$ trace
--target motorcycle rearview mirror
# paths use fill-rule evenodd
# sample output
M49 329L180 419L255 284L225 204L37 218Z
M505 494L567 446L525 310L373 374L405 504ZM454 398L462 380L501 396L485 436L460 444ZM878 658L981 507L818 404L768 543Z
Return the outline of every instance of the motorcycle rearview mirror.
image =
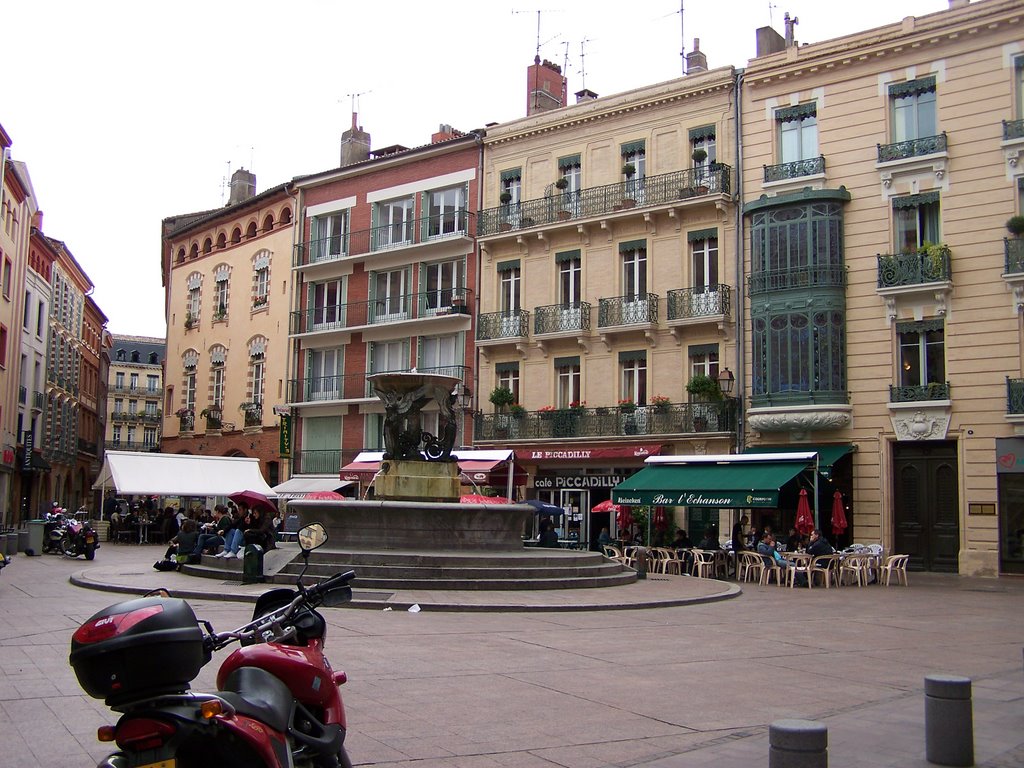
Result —
M317 522L303 527L298 532L297 537L300 548L304 556L323 545L328 540L328 535L326 530L322 523Z
M327 607L336 607L352 601L352 589L349 585L341 588L331 590L327 592L323 599L323 605Z

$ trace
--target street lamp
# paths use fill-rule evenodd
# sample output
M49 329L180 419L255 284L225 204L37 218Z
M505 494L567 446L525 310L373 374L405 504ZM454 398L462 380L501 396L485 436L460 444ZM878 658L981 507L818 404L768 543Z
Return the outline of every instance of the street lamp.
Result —
M723 394L727 397L731 396L732 391L735 383L735 378L733 373L726 367L719 374L717 379L719 387Z

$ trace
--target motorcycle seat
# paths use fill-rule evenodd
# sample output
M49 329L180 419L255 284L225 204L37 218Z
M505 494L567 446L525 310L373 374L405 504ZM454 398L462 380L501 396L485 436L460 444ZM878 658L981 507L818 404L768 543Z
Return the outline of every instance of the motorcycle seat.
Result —
M237 713L257 720L281 733L286 733L291 722L294 706L294 697L286 685L278 678L265 670L255 667L240 667L231 673L225 681L224 689L217 694L232 706Z

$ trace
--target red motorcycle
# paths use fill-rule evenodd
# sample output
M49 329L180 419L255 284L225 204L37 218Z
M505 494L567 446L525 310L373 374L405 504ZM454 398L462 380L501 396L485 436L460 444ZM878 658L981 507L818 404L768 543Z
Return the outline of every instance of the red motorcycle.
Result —
M316 607L339 605L350 600L353 571L342 572L308 588L301 583L309 563L309 553L327 541L326 529L317 522L300 530L298 536L304 564L295 589L273 589L258 598L251 622L227 633L216 633L208 622L197 620L188 602L161 594L115 604L94 615L73 634L70 660L82 688L92 697L101 699L121 716L116 725L99 728L99 741L116 742L119 749L99 763L98 768L196 768L214 765L225 768L351 768L344 744L347 720L339 688L347 679L343 671L333 671L323 652L327 624ZM216 651L237 640L241 646L226 658L218 671L216 694L190 692L189 684Z

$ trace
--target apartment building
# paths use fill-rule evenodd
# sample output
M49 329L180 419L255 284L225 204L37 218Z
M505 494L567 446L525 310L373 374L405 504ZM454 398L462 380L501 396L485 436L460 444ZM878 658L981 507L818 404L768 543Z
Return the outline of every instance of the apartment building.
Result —
M749 275L749 303L744 323L743 376L748 444L763 449L824 449L835 461L818 497L819 521L828 531L828 509L838 491L852 525L842 541L880 541L887 551L910 553L912 567L977 575L1024 572L1021 544L1024 523L1024 438L1024 380L1021 366L1022 242L1006 231L1007 219L1022 212L1024 129L1024 42L1019 1L952 2L948 10L813 44L797 44L791 21L785 36L759 29L757 55L742 75L741 106L744 271Z
M734 197L735 71L729 66L710 70L696 42L684 77L600 98L591 91L579 91L576 104L566 105L566 81L557 65L538 60L527 70L527 117L489 127L484 142L483 206L476 225L480 249L479 312L476 329L480 407L475 426L476 446L514 448L517 464L526 469L528 492L570 510L564 535L594 544L602 527L615 528L608 512L591 511L619 481L638 470L647 456L663 452L683 454L730 453L736 449L737 401L720 395L734 379L739 280ZM717 518L718 510L696 507L675 509L677 524L698 531Z
M292 363L286 398L294 420L292 474L299 478L338 477L354 485L355 492L364 494L374 474L349 466L362 450L383 450L384 406L369 388L367 374L411 370L449 375L459 380L457 395L465 406L474 390L472 318L476 297L475 221L471 212L480 206L478 186L481 148L478 132L463 133L443 124L428 144L412 148L396 145L370 151L370 138L353 117L352 126L341 137L341 167L293 180L300 197L299 240L293 259L294 291L289 330ZM437 436L444 427L434 403L423 411L423 430ZM464 417L458 426L460 444L469 444L471 423Z
M123 451L159 451L161 446L161 428L163 424L163 377L166 343L163 338L113 334L110 340L110 359L106 380L108 393L104 439L106 448Z
M259 458L261 471L271 486L284 479L281 464L281 429L272 406L283 401L287 358L286 331L290 306L292 231L295 202L286 183L256 194L256 176L242 168L233 173L228 204L221 209L165 218L162 229L162 271L164 280L167 328L161 445L163 452Z

